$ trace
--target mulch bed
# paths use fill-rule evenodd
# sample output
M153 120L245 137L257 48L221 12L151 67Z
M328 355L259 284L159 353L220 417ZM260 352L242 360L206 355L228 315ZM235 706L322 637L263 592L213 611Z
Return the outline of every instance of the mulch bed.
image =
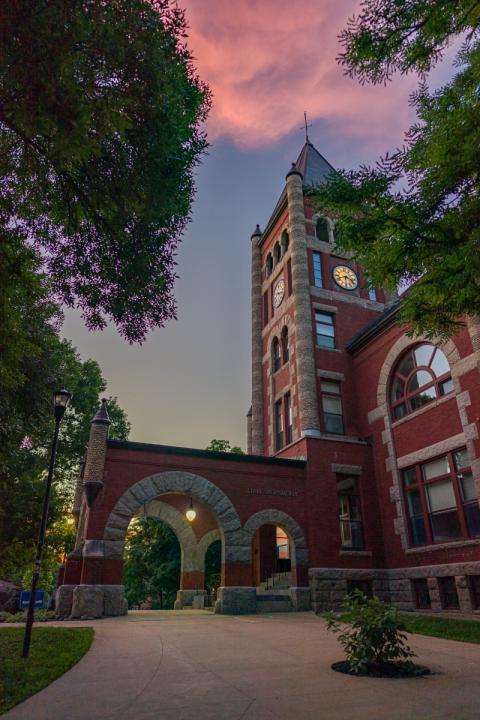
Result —
M341 661L331 664L334 671L359 677L390 678L404 678L421 677L430 674L430 669L424 666L417 665L411 662L396 662L370 663L368 670L361 673L354 672L347 661Z

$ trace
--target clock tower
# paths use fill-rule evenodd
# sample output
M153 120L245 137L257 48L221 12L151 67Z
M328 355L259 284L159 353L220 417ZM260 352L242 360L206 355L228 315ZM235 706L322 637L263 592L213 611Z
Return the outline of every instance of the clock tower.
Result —
M383 310L386 299L383 290L370 288L362 269L350 258L341 253L335 246L335 225L333 219L316 215L304 191L306 187L321 184L334 169L307 139L296 161L287 173L285 186L264 231L257 226L251 238L252 258L252 406L248 424L248 450L254 454L270 455L305 456L305 438L343 442L358 438L355 391L352 376L351 359L345 348L347 343Z

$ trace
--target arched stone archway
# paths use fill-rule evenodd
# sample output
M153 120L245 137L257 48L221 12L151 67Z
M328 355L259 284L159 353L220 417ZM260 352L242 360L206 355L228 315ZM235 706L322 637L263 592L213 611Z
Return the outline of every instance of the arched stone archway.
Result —
M105 552L109 548L110 557L123 556L123 545L127 528L131 519L143 505L165 493L174 492L184 493L191 496L204 504L216 518L223 543L222 554L222 563L233 563L250 562L250 550L247 539L243 532L238 514L230 500L220 489L207 479L188 472L178 471L168 471L149 476L132 485L117 502L110 513L104 532Z
M291 539L292 547L292 566L306 566L308 563L308 550L304 535L298 523L290 516L282 511L274 509L267 509L258 512L251 516L246 522L244 526L244 530L248 535L251 543L254 534L262 525L269 524L275 525L281 527Z
M179 543L181 551L181 572L187 572L196 570L198 565L197 548L197 542L194 531L180 511L170 505L159 500L152 500L144 505L140 514L146 517L154 517L168 525L175 534Z

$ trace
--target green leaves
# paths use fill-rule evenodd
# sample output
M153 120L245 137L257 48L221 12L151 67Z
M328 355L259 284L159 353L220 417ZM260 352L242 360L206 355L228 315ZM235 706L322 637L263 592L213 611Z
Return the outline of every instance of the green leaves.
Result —
M126 596L130 607L144 602L149 596L156 602L161 590L165 593L165 606L173 607L176 592L179 586L180 574L180 546L173 531L167 526L154 518L145 517L133 520L128 531L125 549L124 580Z
M327 629L339 634L338 639L345 651L350 668L357 673L366 672L372 663L382 663L392 661L404 661L414 656L413 651L408 647L401 619L395 606L382 602L376 597L368 600L358 588L347 595L342 605L348 625L343 624L332 612L326 615Z
M462 317L480 314L480 183L478 169L480 165L480 46L479 42L480 2L442 0L433 3L428 0L409 0L400 3L395 0L365 0L359 14L339 36L345 50L339 58L348 73L363 82L386 82L393 73L414 70L423 75L436 63L449 43L461 34L466 39L457 56L457 73L450 82L435 92L429 91L424 78L410 100L419 120L407 131L404 148L380 159L374 168L362 167L357 171L336 173L324 186L316 188L311 195L314 208L336 219L337 246L351 253L363 267L371 285L392 291L409 289L400 299L399 322L409 325L413 334L422 334L432 339L449 337L457 331Z
M185 43L186 25L184 14L171 0L128 0L94 1L15 0L0 8L2 54L0 61L0 181L5 217L0 218L0 228L19 221L46 266L51 288L63 303L81 308L89 328L99 329L110 319L130 342L142 341L148 329L160 326L176 315L172 291L175 278L174 250L189 216L193 193L193 172L208 144L201 126L210 106L210 91L197 77Z

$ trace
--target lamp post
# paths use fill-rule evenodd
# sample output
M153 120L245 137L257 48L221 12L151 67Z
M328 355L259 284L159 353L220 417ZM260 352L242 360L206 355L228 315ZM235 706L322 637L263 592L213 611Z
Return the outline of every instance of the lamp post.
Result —
M51 450L47 481L43 505L41 524L38 539L28 608L22 653L22 658L27 658L29 654L34 616L36 593L39 578L44 545L45 535L53 475L59 432L59 428L69 402L71 398L71 394L67 390L62 390L54 393L54 407L55 427Z

